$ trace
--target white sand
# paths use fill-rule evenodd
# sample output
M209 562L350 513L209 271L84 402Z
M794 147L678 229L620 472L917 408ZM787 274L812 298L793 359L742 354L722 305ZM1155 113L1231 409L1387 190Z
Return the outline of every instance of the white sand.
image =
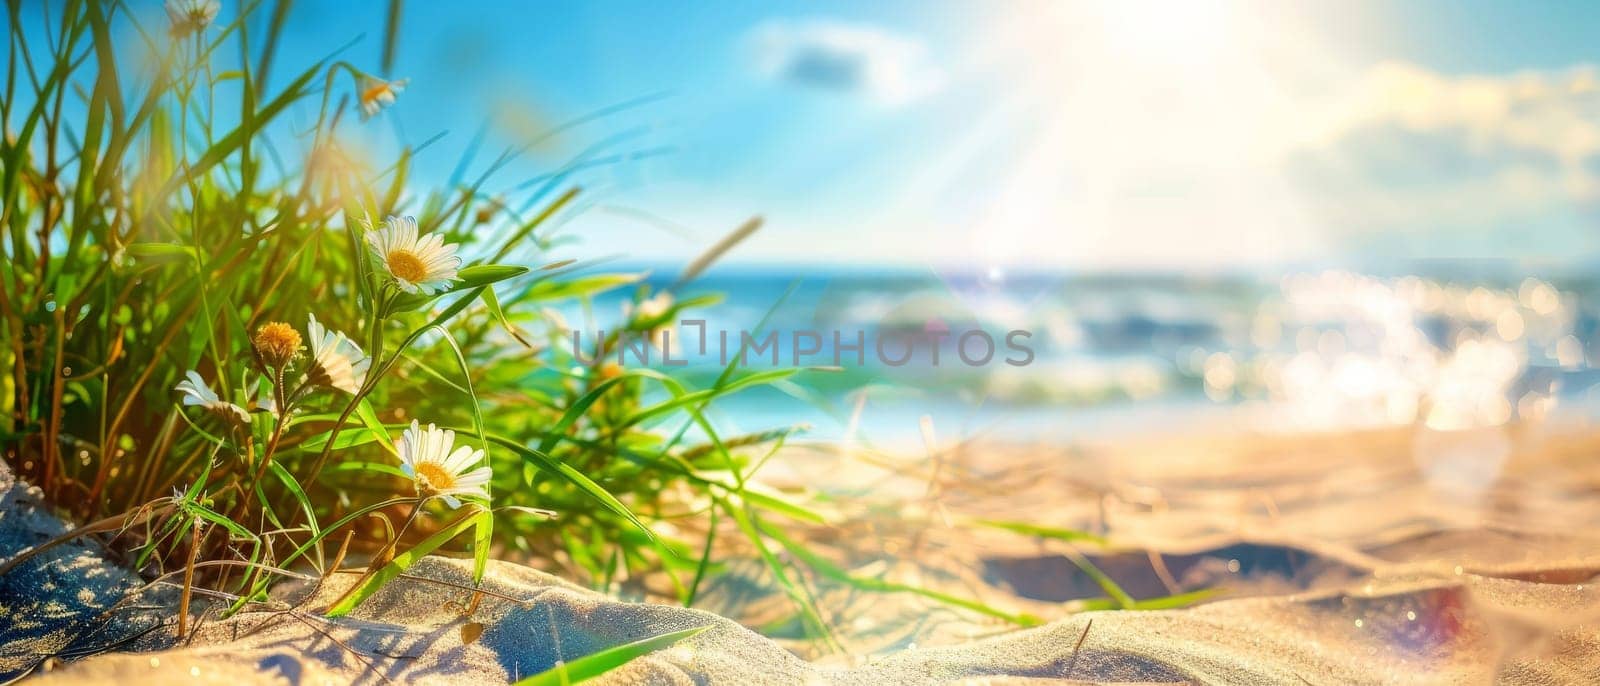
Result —
M462 616L463 590L417 580L399 580L342 621L257 613L203 626L193 645L154 652L105 654L52 670L40 682L160 683L197 674L200 682L498 683L617 644L688 627L711 625L715 628L605 677L609 683L854 684L1127 682L1245 684L1491 683L1600 684L1600 469L1600 439L1587 436L1518 436L1485 481L1440 480L1429 464L1438 459L1472 460L1483 436L1450 436L1457 448L1425 445L1442 439L1399 431L1315 437L1220 439L1067 451L986 447L950 457L939 473L952 478L923 503L920 488L874 487L872 494L896 493L901 502L852 501L837 527L811 532L818 545L857 566L1056 619L1039 629L1014 630L910 596L865 594L823 584L822 604L856 659L829 657L809 661L730 620L698 610L620 602L523 566L496 562L487 588L525 602L488 598L471 618ZM1125 547L1114 551L1084 550L1139 598L1165 592L1147 550L1155 550L1181 588L1223 586L1227 597L1181 611L1072 613L1071 600L1100 594L1061 554L1064 544L963 526L966 517L1018 519L1056 526L1106 530ZM772 596L757 574L737 565L706 605L745 618ZM429 558L414 570L424 577L467 582L466 562ZM797 481L818 483L808 469L831 473L844 484L858 477L818 458L792 460ZM876 541L895 541L901 563L876 568L857 558ZM309 607L326 602L354 579L342 574ZM482 636L463 644L466 623L482 623Z
M107 561L98 547L83 541L74 541L51 548L0 578L0 682L5 680L54 655L71 655L75 649L129 636L174 615L169 611L156 613L131 610L108 615L107 610L141 584L137 576ZM69 527L42 508L40 490L15 481L8 465L0 459L0 565L66 531Z
M1144 682L1364 684L1368 683L1491 683L1497 673L1513 683L1592 683L1600 674L1599 590L1592 585L1552 585L1477 576L1383 579L1355 592L1327 592L1288 597L1227 600L1179 611L1083 613L1042 627L958 646L906 651L851 669L821 669L728 620L696 610L618 602L517 565L495 563L490 589L530 601L525 605L490 599L473 618L486 626L477 641L463 645L460 591L404 579L374 598L347 621L301 620L280 616L245 634L263 619L250 616L207 626L193 647L149 653L107 654L52 671L38 683L164 683L169 675L199 675L201 683L238 683L242 676L280 678L290 683L314 683L323 676L342 682L375 683L375 673L403 683L498 683L548 668L559 658L571 658L651 635L709 624L713 629L607 676L611 683L799 683L894 684L944 683L998 676ZM470 577L467 563L430 557L418 570L429 577L462 581ZM359 653L371 669L313 626Z

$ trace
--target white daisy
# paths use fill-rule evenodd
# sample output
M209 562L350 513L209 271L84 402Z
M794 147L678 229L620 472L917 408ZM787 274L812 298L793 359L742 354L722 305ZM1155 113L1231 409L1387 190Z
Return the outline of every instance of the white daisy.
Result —
M383 109L393 104L397 96L407 86L409 79L401 79L393 81L387 81L364 74L359 77L359 102L362 121L369 119Z
M636 319L646 322L662 318L670 309L674 302L670 292L661 291L639 303L633 310Z
M679 338L677 328L663 320L674 304L673 296L668 292L662 291L634 306L624 303L625 316L630 317L637 323L652 325L649 329L643 332L646 341L653 347L666 353L670 354L669 346L671 341Z
M386 219L382 228L369 231L365 236L375 260L384 266L402 290L411 293L431 294L445 290L456 278L461 259L455 255L456 245L444 243L440 234L420 235L416 220L412 217L390 217Z
M202 30L212 23L220 10L220 3L216 0L167 0L164 6L174 32L180 35Z
M459 507L460 502L454 495L488 497L486 486L492 474L488 466L472 467L482 461L485 452L465 446L453 449L455 431L442 430L430 423L424 431L417 420L413 421L396 445L403 472L414 481L418 494L440 496L452 508Z
M308 380L314 384L343 391L352 394L358 393L368 371L371 361L358 346L341 332L325 329L312 314L309 319L308 330L310 337L312 359L307 375Z
M183 404L187 406L199 406L227 421L243 425L250 424L249 412L244 408L232 403L224 401L214 392L209 387L195 370L186 371L187 379L176 385L175 390L184 393Z

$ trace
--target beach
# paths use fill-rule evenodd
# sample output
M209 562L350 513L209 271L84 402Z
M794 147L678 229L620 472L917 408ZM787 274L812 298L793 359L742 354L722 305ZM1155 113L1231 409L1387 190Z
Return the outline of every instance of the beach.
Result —
M1233 2L614 3L297 3L286 0L91 0L6 3L6 95L0 98L0 639L0 684L804 684L1600 684L1600 70L1592 51L1600 4Z
M466 562L432 558L343 620L312 618L355 575L335 574L295 614L249 611L229 620L206 622L186 646L154 632L137 643L155 652L115 652L56 667L41 682L161 683L170 675L199 674L202 683L257 679L469 683L510 679L641 637L709 624L714 628L602 677L606 683L1312 683L1580 683L1600 677L1600 626L1599 488L1586 463L1600 439L1579 426L1521 425L1446 434L1416 427L1295 435L1185 435L1066 446L972 443L920 457L867 456L825 445L793 446L766 472L762 482L778 492L804 483L835 495L818 506L831 523L795 531L849 573L976 599L999 611L1038 619L1030 629L909 592L869 591L820 576L807 581L838 645L781 637L787 603L759 565L733 565L690 610L672 606L649 591L660 579L633 579L608 596L563 581L558 561L495 562L487 586L494 594L468 615L462 589L421 579L470 582ZM1090 561L1136 601L1204 590L1187 608L1104 610L1105 589L1073 559ZM1008 522L1082 532L1106 543L1022 533L992 525ZM37 640L27 645L8 640L8 652L60 649ZM1463 482L1461 474L1484 474L1493 458L1492 478ZM281 590L286 599L313 590Z

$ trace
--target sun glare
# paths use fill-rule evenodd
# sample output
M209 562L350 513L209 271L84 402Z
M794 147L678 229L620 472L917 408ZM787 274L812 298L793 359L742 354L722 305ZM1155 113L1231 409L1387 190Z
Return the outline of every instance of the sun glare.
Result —
M1226 48L1231 26L1231 6L1223 1L1163 2L1156 0L1134 0L1127 2L1110 2L1097 5L1108 48L1132 58L1169 65L1210 61Z
M1304 125L1305 101L1284 87L1285 79L1302 70L1320 70L1333 63L1314 38L1288 22L1274 24L1271 31L1257 18L1226 2L1051 3L1047 18L997 24L988 43L1005 52L989 58L1014 65L1012 90L1027 107L1004 135L1014 147L1015 163L983 195L984 209L970 226L968 255L989 264L1013 260L1050 264L1177 263L1197 258L1236 264L1303 256L1319 247L1317 227L1312 226L1280 163L1298 141L1295 131Z

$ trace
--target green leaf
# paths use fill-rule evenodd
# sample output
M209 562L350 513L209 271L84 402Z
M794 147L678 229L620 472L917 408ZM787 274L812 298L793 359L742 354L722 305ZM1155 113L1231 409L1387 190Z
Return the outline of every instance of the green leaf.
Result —
M368 397L363 397L357 407L357 415L365 426L387 450L390 454L398 455L398 451L392 441L387 430L377 416Z
M473 581L476 585L481 583L486 571L489 551L491 546L494 524L494 516L485 516L477 519L474 528L473 551L474 556L473 571Z
M481 403L473 387L470 369L463 352L449 331L440 326L435 328L454 353L460 369L473 412L474 428L485 456L485 466L490 466L488 456L489 444L484 428ZM474 583L480 583L486 571L494 521L492 516L480 518L475 527L474 542L473 546L474 556L473 577ZM478 292L488 294L494 292L489 288L480 288ZM486 494L489 487L485 484Z
M544 280L532 285L524 294L524 298L531 300L541 300L564 299L590 296L640 281L645 277L645 272L635 274L606 274L580 277L564 281Z
M328 535L332 532L341 530L351 523L374 512L402 504L418 504L415 498L393 498L371 504L346 514L329 526L322 527L320 531L298 546L295 550L277 563L286 567L315 547ZM266 591L269 579L258 579L251 587L249 592L241 595L230 607L229 613L235 612L253 598Z
M255 540L256 536L242 525L225 516L197 503L189 503L184 505L184 509L193 515L224 527L240 539L247 540Z
M1103 546L1107 544L1107 540L1101 536L1078 530L1041 526L1023 522L999 520L974 520L975 524L1001 529L1025 535L1071 542L1080 541L1092 542Z
M216 456L222 445L221 440L216 440L210 453L207 457L201 474L184 493L183 500L190 502L196 501L208 482L215 463ZM179 416L188 419L180 411Z
M1224 589L1217 587L1213 587L1156 598L1135 601L1129 609L1140 610L1159 610L1183 608L1208 599L1221 593Z
M513 512L529 516L536 517L542 520L555 519L559 514L552 510L524 506L512 505L501 505L492 509L497 512Z
M372 471L402 478L410 478L398 467L387 464L362 461L343 461L327 467L329 472L353 471Z
M588 408L592 405L612 387L621 382L626 376L618 376L606 380L596 385L565 410L562 416L554 426L546 432L538 447L539 452L549 454L565 436L570 427L587 412Z
M270 470L293 496L305 515L305 520L312 534L316 535L320 533L317 523L315 509L308 496L295 478L276 460L268 464Z
M520 276L529 272L529 268L523 266L490 264L471 266L460 270L456 277L460 280L451 287L451 292L482 286L486 286Z
M623 422L623 426L633 426L654 417L669 413L686 406L695 405L728 395L747 387L772 383L792 376L803 370L796 368L784 368L754 372L735 380L711 388L690 392L641 410Z
M463 516L413 547L397 554L386 564L375 572L370 573L329 609L326 614L331 617L343 616L421 559L468 528L477 525L479 520L486 518L492 519L492 514L487 510L479 509Z
M341 450L368 444L379 441L380 437L387 438L387 431L376 431L362 426L341 429L332 449ZM299 449L303 452L315 452L320 453L326 445L332 430L314 435L300 444ZM393 445L388 445L390 452L394 451Z
M748 487L737 492L738 496L749 504L787 516L791 518L821 525L829 524L828 520L823 515L786 501L777 497L752 490Z
M194 249L190 246L172 243L158 242L141 242L128 244L126 247L127 254L137 258L152 259L193 259Z
M526 348L533 349L535 348L510 321L503 309L494 290L485 288L482 299L488 309L497 319L506 333Z
M1021 626L1033 626L1043 623L1038 617L1024 613L1013 614L984 604L980 602L925 588L876 578L854 575L783 534L781 530L763 526L762 531L776 540L787 550L820 575L849 585L860 590L887 593L909 593L925 597L950 605L963 608L1008 621Z
M489 439L518 453L524 460L540 470L565 479L610 510L626 519L654 540L655 534L631 511L608 491L571 466L558 461L542 451L528 448L513 440L491 434Z
M1133 609L1139 603L1112 579L1085 557L1075 551L1069 551L1065 556L1095 581L1108 596L1116 602L1120 609Z
M768 547L755 520L742 504L718 498L717 503L732 517L740 530L755 548L775 580L800 611L801 616L810 627L833 643L837 644L814 602L806 593L805 589L793 581L785 570L785 563Z
M308 87L312 79L325 63L319 61L301 74L282 92L258 111L243 119L237 127L211 144L201 156L168 179L153 197L165 198L176 189L189 181L197 178L225 160L235 151L256 135L263 126L275 119L278 113L309 92Z
M494 262L504 258L514 247L579 194L580 188L571 188L547 206L537 215L529 221L521 225L516 233L511 236L502 246L494 257Z
M707 625L658 635L599 651L570 662L559 662L551 669L515 682L515 686L565 686L594 678L616 669L639 657L668 647L710 629L715 625Z

